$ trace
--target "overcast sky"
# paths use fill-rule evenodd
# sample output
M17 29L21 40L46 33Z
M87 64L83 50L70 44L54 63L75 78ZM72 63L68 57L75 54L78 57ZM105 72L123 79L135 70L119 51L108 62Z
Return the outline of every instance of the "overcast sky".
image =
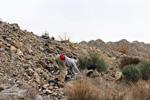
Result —
M0 0L0 18L4 21L11 23L18 23L21 28L30 31L34 32L34 34L40 35L45 31L49 32L50 37L53 36L57 38L59 34L67 33L67 34L73 42L78 42L83 40L88 41L94 39L101 39L106 42L109 41L117 41L121 39L126 39L131 42L137 40L143 42L150 43L150 0Z

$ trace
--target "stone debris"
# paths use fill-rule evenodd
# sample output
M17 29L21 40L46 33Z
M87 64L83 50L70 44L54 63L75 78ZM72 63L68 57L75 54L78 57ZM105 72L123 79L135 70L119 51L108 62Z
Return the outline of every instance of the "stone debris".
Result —
M66 100L64 93L62 88L66 85L62 82L57 79L57 75L59 74L59 66L55 63L55 58L57 54L63 54L67 56L75 59L81 56L87 55L90 50L98 52L101 56L101 57L105 59L107 63L110 67L107 73L100 73L96 71L94 71L91 75L90 73L90 78L101 77L107 81L110 82L114 81L116 76L115 75L118 70L119 72L119 65L120 59L127 55L112 51L110 52L106 52L106 51L110 51L104 43L104 42L100 40L96 40L103 43L99 43L96 45L101 45L101 46L103 50L99 50L95 47L91 47L85 46L81 44L75 43L71 43L68 41L58 41L53 37L51 37L47 34L41 36L37 36L32 33L25 30L21 30L18 24L11 24L4 22L0 21L0 100L15 100L19 99L39 100ZM67 75L66 78L68 81L80 78L78 74L74 79L71 75ZM30 86L30 88L26 89L25 86ZM37 90L32 93L32 89L33 89ZM91 45L95 42L91 41Z
M41 94L37 96L36 100L65 100L65 98L62 87L63 88L65 84L61 82L56 78L59 73L59 67L56 63L55 60L55 56L58 54L64 54L68 56L69 57L76 58L79 56L87 54L89 50L89 48L85 48L76 44L70 45L69 41L65 41L65 42L58 41L53 37L51 37L47 34L41 36L37 36L32 33L25 30L21 30L18 24L11 24L4 22L0 21L0 99L9 100L9 98L18 99L20 99L24 97L28 91L20 87L30 86L30 88L37 89L36 94ZM72 77L68 75L68 78L72 78ZM14 88L13 86L18 86ZM36 98L32 97L35 98L31 100L33 100ZM10 85L5 85L8 84Z

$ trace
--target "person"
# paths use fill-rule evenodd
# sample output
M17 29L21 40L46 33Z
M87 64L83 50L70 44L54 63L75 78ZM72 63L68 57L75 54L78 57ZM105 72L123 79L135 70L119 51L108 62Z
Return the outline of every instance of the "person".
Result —
M97 65L95 64L90 64L88 68L87 67L88 70L86 76L93 78L97 77L101 76L100 75L97 70L96 71Z
M90 64L88 68L86 69L91 70L91 69L94 70L98 67L94 64Z
M67 73L67 67L69 67L70 68L72 73L75 75L75 73L73 69L74 67L77 72L77 73L81 73L80 72L77 67L77 60L69 58L70 57L65 56L62 54L59 55L57 55L55 59L57 64L58 64L60 71L60 73L58 77L62 80L60 81L64 81L65 80L65 76Z

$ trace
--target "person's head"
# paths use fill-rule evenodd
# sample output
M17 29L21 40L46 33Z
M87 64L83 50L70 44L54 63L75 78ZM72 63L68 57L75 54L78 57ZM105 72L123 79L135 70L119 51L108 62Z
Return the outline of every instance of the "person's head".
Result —
M62 54L60 54L60 58L61 60L65 60L65 56Z

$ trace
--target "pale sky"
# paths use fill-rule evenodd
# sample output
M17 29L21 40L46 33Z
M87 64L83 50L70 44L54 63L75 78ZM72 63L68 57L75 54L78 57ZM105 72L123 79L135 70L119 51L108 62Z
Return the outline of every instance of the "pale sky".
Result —
M135 40L142 42L150 43L150 0L0 0L0 17L2 21L6 21L10 23L18 23L21 29L30 31L34 32L34 34L38 35L42 35L42 33L46 31L49 32L50 37L53 36L57 38L61 33L62 35L65 31L73 42L79 42L83 40L87 41L92 40L101 39L106 42L109 41L117 41L122 39L126 39L131 42Z

